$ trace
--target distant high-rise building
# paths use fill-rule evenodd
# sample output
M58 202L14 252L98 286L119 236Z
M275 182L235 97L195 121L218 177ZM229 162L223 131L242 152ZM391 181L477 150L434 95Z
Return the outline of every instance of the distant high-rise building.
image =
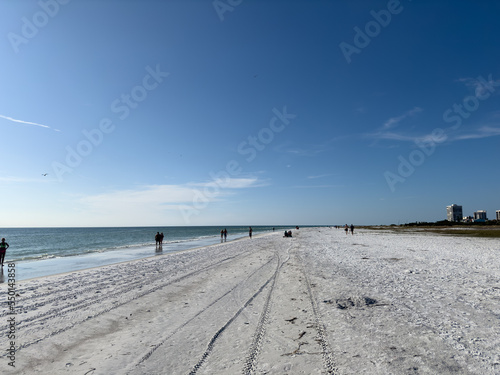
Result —
M496 220L500 220L500 210L497 210L496 213Z
M447 206L447 220L450 221L459 222L462 220L463 214L462 210L462 206L461 206L454 204L450 205L452 206Z
M486 221L487 219L487 215L486 211L482 210L477 210L479 211L474 212L474 221Z

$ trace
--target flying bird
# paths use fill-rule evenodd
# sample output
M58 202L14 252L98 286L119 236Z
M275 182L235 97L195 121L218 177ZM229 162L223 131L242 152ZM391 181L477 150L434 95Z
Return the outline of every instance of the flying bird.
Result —
M49 173L46 173L42 174L42 176L47 176L48 174Z

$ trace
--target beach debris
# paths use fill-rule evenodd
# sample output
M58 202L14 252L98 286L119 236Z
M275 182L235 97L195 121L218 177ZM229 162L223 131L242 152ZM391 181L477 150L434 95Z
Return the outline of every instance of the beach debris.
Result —
M337 304L337 308L343 310L351 308L360 308L368 306L372 306L376 304L377 302L376 300L369 297L361 296L354 296L340 299L336 299L335 302ZM328 302L331 303L333 302Z
M403 272L407 273L414 274L418 274L421 272L418 270L414 270L408 269Z
M303 354L305 353L300 351L302 345L306 345L309 343L305 342L299 342L298 344L298 348L293 351L294 352L286 353L282 354L282 356L294 356L298 354Z
M289 319L285 319L285 321L289 322L293 324L294 324L296 319L298 318L296 317Z

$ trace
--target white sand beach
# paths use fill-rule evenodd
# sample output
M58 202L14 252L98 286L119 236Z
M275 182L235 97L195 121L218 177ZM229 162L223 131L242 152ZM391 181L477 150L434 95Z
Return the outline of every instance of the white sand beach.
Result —
M361 230L347 236L342 229L304 228L293 232L293 238L284 238L277 233L161 256L58 275L16 282L15 315L9 315L7 284L1 284L0 337L0 373L5 374L168 374L482 374L500 374L500 240ZM15 317L15 339L8 339L11 317ZM10 340L14 342L13 359L9 357Z

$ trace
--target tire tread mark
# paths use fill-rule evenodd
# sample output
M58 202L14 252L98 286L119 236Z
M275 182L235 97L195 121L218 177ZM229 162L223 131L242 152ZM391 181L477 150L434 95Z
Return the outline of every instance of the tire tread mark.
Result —
M159 343L157 344L150 350L137 362L135 366L139 365L145 361L162 345L169 339L188 324L195 319L222 299L241 285L245 283L249 279L272 261L272 257L270 260L265 263L257 269L244 280L239 283L232 288L221 296L212 302L194 316L177 328L175 330Z
M41 342L42 341L73 328L78 325L124 305L134 300L145 296L167 286L178 282L204 271L217 266L226 261L234 258L242 254L239 254L234 256L225 258L218 262L198 270L193 271L178 278L169 281L145 291L137 295L135 295L122 302L116 303L112 306L102 310L92 315L87 316L86 318L72 323L67 326L52 332L42 337L30 342L24 343L18 346L16 350L20 350ZM82 306L80 305L67 310L63 313L67 313L76 310L80 310ZM86 307L101 301L101 299L93 301L83 306ZM58 317L57 313L52 316L46 317L44 320L54 317ZM9 354L7 353L0 355L0 358L5 357ZM114 293L113 295L120 294L121 293ZM44 313L43 317L49 313ZM69 306L76 306L74 304Z
M336 374L337 369L334 362L333 355L332 351L329 344L324 323L322 321L316 301L312 291L311 284L304 267L304 263L301 257L298 254L297 256L300 261L301 265L301 269L305 279L308 292L308 296L310 300L314 316L316 329L318 334L318 340L322 350L322 354L327 373L332 375Z
M265 326L268 321L269 316L270 312L271 302L272 296L277 279L280 271L284 264L288 262L289 257L288 255L287 259L280 264L278 263L278 266L273 277L273 281L272 285L265 302L261 315L260 319L257 326L256 332L249 350L242 373L245 375L253 374L256 370L256 364L257 360L262 344L265 333ZM291 246L287 250L287 256L289 251ZM280 258L278 254L278 261L279 263Z
M234 321L253 301L265 288L271 281L275 280L277 272L279 268L279 256L278 259L277 270L273 274L247 301L226 323L215 334L209 342L206 350L203 354L200 359L197 363L189 373L189 375L195 375L202 366L212 351L214 347L217 340L220 336Z

